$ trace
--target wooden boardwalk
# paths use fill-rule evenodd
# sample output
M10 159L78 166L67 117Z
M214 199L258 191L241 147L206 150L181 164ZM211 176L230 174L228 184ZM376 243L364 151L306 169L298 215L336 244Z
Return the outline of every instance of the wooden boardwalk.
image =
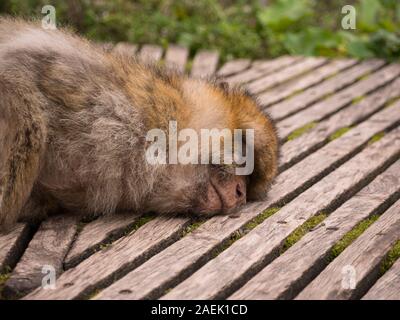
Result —
M38 226L19 225L9 234L0 234L0 286L3 298L46 299L383 299L400 299L400 258L400 222L400 99L400 65L377 60L359 61L348 59L333 60L322 58L284 56L271 60L252 61L244 59L230 61L218 68L218 53L201 50L190 62L188 51L180 46L171 46L165 51L154 45L137 46L121 43L114 47L105 45L106 50L122 50L131 54L138 53L142 59L157 61L197 77L207 77L214 74L232 84L242 84L259 97L263 109L276 119L282 146L280 173L265 201L248 204L238 217L217 216L201 222L174 215L163 217L128 214L98 219L90 222L80 222L68 217L52 217ZM50 265L56 273L56 289L43 288L42 282Z

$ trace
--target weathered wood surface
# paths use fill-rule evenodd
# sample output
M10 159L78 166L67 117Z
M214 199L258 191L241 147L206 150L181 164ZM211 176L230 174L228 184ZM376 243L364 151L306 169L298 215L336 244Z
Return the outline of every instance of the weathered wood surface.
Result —
M324 64L327 60L323 58L310 58L304 61L300 61L293 65L277 73L254 81L247 84L247 87L250 92L256 94L261 92L273 86L275 86L285 82L286 81L302 74Z
M191 283L195 284L195 294L200 298L224 298L242 285L250 276L255 274L264 266L275 257L286 237L305 221L321 211L330 210L348 198L386 163L398 158L399 154L400 141L393 145L393 138L400 139L400 129L384 140L372 145L311 187L232 245L195 274L180 285L174 290L179 290L179 286L189 286L193 290ZM184 289L178 293L181 298L191 298L194 291ZM389 147L389 143L394 148L385 148L385 155L381 151L382 144ZM110 291L117 283L104 291ZM373 158L375 162L368 161ZM350 177L349 172L353 173Z
M280 85L275 88L269 90L258 95L259 101L263 106L267 106L280 101L292 95L308 88L319 83L329 77L337 73L338 72L350 67L357 63L357 60L346 59L344 60L336 60L332 61L325 65L304 75L305 76L295 78L284 84Z
M83 228L78 235L72 246L71 250L69 251L64 264L66 269L76 266L79 263L101 248L101 246L117 239L121 237L137 222L140 217L138 214L126 213L127 214L122 214L111 216L102 217L83 226Z
M338 242L342 237L360 222L373 214L381 213L400 196L400 161L399 160L372 182L331 214L287 251L260 272L240 289L232 295L231 299L291 299L325 267L328 262L329 254L334 244Z
M196 55L193 60L193 64L191 72L192 77L205 78L210 76L213 75L217 68L219 58L219 54L215 51L199 51Z
M163 50L161 47L154 45L145 45L141 47L139 54L139 56L143 61L148 62L156 62L160 60L163 54Z
M377 282L367 293L362 299L367 300L400 300L400 260L397 261Z
M293 131L311 122L318 121L341 109L346 105L352 102L352 100L367 93L372 90L392 80L400 74L400 65L393 64L373 74L366 79L362 80L334 95L284 120L279 123L279 135L284 139Z
M113 52L130 56L134 56L137 53L138 47L137 45L129 44L131 43L120 42L113 48Z
M400 199L391 207L355 241L305 288L295 299L349 299L360 298L377 279L379 275L379 268L383 259L392 246L400 237ZM350 271L349 275L345 274Z
M314 288L311 281L330 277L323 274L336 265L357 242L350 246L331 263L324 259L341 236L358 223L373 213L383 214L362 236L373 227L384 232L396 227L396 218L387 218L387 224L377 224L389 211L388 207L399 199L400 115L400 101L392 101L400 96L400 68L398 64L386 65L382 60L368 60L361 62L350 59L333 60L318 58L284 56L270 60L251 61L247 59L238 59L226 62L218 71L218 53L210 51L202 51L191 57L186 49L178 46L171 46L164 52L158 45L102 44L103 50L130 55L138 54L139 58L199 77L217 76L218 81L225 81L233 85L243 84L251 92L257 94L263 109L274 117L283 142L279 175L265 200L247 204L236 217L220 216L210 218L194 230L188 217L172 216L141 220L141 215L132 215L101 218L82 225L71 224L69 236L58 238L65 241L60 250L49 257L38 243L45 237L44 223L39 231L21 226L9 234L0 235L0 272L12 272L7 284L12 294L21 294L34 288L16 289L14 284L41 283L29 266L51 260L59 268L55 290L38 289L27 295L24 299L76 299L90 297L101 299L146 299L150 298L177 299L223 298L290 299L302 293L312 295L321 290L319 286ZM398 297L399 285L395 277L399 267L398 262L378 280L376 260L367 262L365 274L354 292L340 298L360 298L370 289L365 298ZM321 212L330 214L320 225L307 233L289 249L279 256L280 250L288 235L306 220ZM285 142L285 138L293 131L310 123L315 124L295 139ZM275 206L282 207L278 212L264 220L255 219L267 209ZM388 250L390 241L383 241L376 249L381 259ZM385 130L386 134L379 142L371 143L371 138L375 139ZM378 240L371 237L365 241L371 244ZM365 262L361 257L358 263L364 266Z
M240 72L247 69L251 64L251 60L247 59L238 59L234 60L231 60L226 63L218 70L217 75L220 77L226 77Z
M258 79L282 68L286 67L295 63L303 60L302 58L298 57L283 56L273 60L260 62L256 64L254 62L250 69L232 76L226 77L225 81L232 85L239 84L243 84L249 82L253 80Z
M165 61L166 67L177 70L178 72L182 73L185 71L185 67L187 62L189 52L187 48L180 46L171 45L168 48L165 55Z
M118 240L102 250L97 252L74 268L68 270L57 279L57 290L50 291L39 288L25 298L30 299L73 299L82 298L90 294L96 290L112 282L139 265L180 237L185 227L189 222L189 218L170 216L172 217L160 217L150 221L136 231L132 234Z
M323 82L285 100L280 103L274 105L267 109L270 114L277 120L282 119L306 108L317 101L334 93L355 82L359 78L381 67L385 62L378 60L374 61L363 62L330 78Z
M400 97L400 79L398 79L374 93L366 97L360 102L345 108L324 121L322 121L309 131L298 138L287 142L282 147L282 155L280 163L281 168L285 168L317 149L326 142L329 137L340 129L352 126L369 117L370 115L384 107L386 103L390 102L392 99Z
M65 256L69 249L76 232L77 224L75 217L65 216L56 216L50 218L43 222L29 244L27 249L6 283L3 290L3 296L11 298L20 296L26 294L40 285L45 274L42 272L47 266L53 269L58 277L63 269L63 263Z
M30 239L30 228L25 224L19 224L7 232L0 233L0 273L6 272L10 269L14 267L23 253L24 250Z

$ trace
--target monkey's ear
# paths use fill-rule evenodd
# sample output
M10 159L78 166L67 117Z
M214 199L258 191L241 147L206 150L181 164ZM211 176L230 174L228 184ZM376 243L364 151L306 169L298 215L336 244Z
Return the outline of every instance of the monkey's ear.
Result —
M217 83L219 88L226 92L229 91L229 86L228 82L224 81L221 81Z

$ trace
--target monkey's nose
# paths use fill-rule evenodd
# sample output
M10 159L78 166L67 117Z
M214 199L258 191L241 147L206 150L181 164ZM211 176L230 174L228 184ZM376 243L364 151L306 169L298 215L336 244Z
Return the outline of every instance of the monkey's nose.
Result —
M222 192L222 196L225 210L229 210L234 209L246 203L246 185L245 180L239 177L235 177L231 182L226 185L225 184L224 192Z
M235 205L241 205L246 203L246 185L243 181L239 181L236 186L236 196L237 204Z

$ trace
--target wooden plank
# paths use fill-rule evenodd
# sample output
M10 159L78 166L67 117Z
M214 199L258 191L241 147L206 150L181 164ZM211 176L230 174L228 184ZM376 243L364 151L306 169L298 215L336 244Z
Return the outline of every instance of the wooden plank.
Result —
M139 56L142 61L153 63L151 62L157 62L162 58L163 50L160 46L146 44L145 46L144 44L140 50Z
M304 59L300 57L283 56L278 58L271 60L264 61L256 65L253 64L251 68L239 73L232 76L226 77L225 81L232 85L235 84L243 84L269 74L275 71L295 63Z
M278 125L278 131L282 139L284 139L293 131L311 122L318 121L334 113L353 101L352 100L369 92L379 87L392 80L400 74L400 64L394 64L386 67L370 76L366 79L358 82L330 97L282 121Z
M264 93L258 95L258 99L263 106L267 106L280 101L290 96L295 93L308 88L312 86L320 83L330 76L334 75L336 73L355 65L358 61L351 59L340 59L331 61L327 64L320 67L312 72L305 75L299 78L294 79L287 83L278 86L278 87L271 89Z
M391 107L383 110L351 130L339 138L329 143L300 162L280 174L276 179L276 186L273 191L280 193L286 190L292 189L294 193L296 190L303 189L330 170L336 167L360 150L374 135L391 128L400 122L400 100ZM308 183L299 184L299 181Z
M224 299L243 285L251 276L255 274L276 257L286 237L305 221L314 215L322 211L329 211L334 209L350 197L375 174L384 168L387 161L397 159L400 153L400 128L385 137L385 139L373 144L330 174L311 187L240 239L197 272L168 293L165 298L171 298L187 299L195 297L199 299ZM318 162L323 162L325 158L321 157ZM120 280L121 286L125 284ZM124 286L129 286L129 281Z
M75 266L88 257L100 249L101 245L117 239L123 236L127 230L133 226L139 219L141 215L129 213L130 214L121 214L102 217L85 225L74 242L70 251L69 251L64 263L65 269L69 269Z
M381 213L400 197L400 161L398 161L372 182L326 218L323 222L308 233L298 242L282 255L275 260L256 275L248 282L231 296L232 299L291 299L327 266L330 250L344 235L350 231L359 223L373 214Z
M42 272L43 266L53 266L57 277L63 270L62 265L66 254L69 249L75 235L77 228L77 221L75 217L67 216L54 216L43 222L34 236L24 254L4 286L3 295L8 298L22 296L41 285L44 275Z
M400 258L395 263L377 282L367 293L362 299L365 300L400 300Z
M303 109L321 99L355 82L360 77L381 67L385 63L380 60L368 60L340 73L318 85L312 87L269 108L268 112L272 115L274 119L278 120L282 119Z
M27 245L30 240L31 234L31 228L26 224L18 224L9 231L0 233L0 273L9 271L15 266L22 255Z
M246 86L249 91L254 94L257 94L268 89L272 87L283 83L295 77L305 73L326 63L326 58L308 58L303 61L300 61L283 69L276 73L261 78L247 84Z
M85 297L97 289L102 288L132 270L155 254L162 250L172 242L179 238L190 220L180 216L162 216L148 222L131 235L118 240L103 250L97 252L74 268L68 270L61 275L57 280L57 290L43 290L39 288L24 298L29 299L77 299Z
M182 74L185 70L186 65L189 52L187 48L180 46L174 45L170 45L166 51L165 60L166 67L169 68L176 70Z
M137 45L132 44L125 42L119 42L114 48L112 51L115 53L116 53L129 56L134 56L136 53L138 48Z
M94 46L101 50L105 52L111 52L113 50L114 44L110 42L106 42L96 43L95 41Z
M330 299L334 300L351 299L356 299L361 297L379 277L379 268L382 261L386 254L398 239L400 239L400 199L392 206L373 224L358 238L347 248L298 295L295 299ZM345 272L351 268L356 276L351 280L346 280Z
M348 127L358 123L365 119L383 107L388 102L395 98L400 97L400 79L396 79L395 81L386 86L374 93L368 96L360 102L349 106L325 120L319 123L313 128L299 137L283 144L281 151L280 168L283 170L300 160L323 145L331 135L335 133L338 129Z
M221 280L239 273L243 265L252 261L248 256L255 253L262 255L266 254L264 246L269 245L271 238L271 249L282 243L282 239L303 221L320 209L340 203L342 198L351 196L352 191L364 184L367 179L399 156L400 152L400 130L396 130L371 146L337 170L305 192L276 214L268 219L272 224L266 223L262 224L232 246L248 238L250 242L241 256L236 256L237 260L232 264L218 264L219 268L212 268L213 276L218 284ZM165 290L175 285L186 278L198 268L210 259L213 252L221 246L224 241L229 239L233 232L237 231L262 211L285 197L291 191L278 189L274 185L269 194L268 201L251 203L241 210L239 217L234 218L217 216L210 219L192 233L172 245L103 291L98 297L102 299L129 299L156 298L163 294ZM211 262L212 263L224 254L224 252ZM275 216L279 217L276 223ZM319 161L325 161L322 157ZM324 197L318 196L324 193ZM374 158L373 162L368 160ZM289 190L293 186L289 185ZM208 274L206 278L212 275Z
M218 78L219 77L225 77L233 75L245 70L251 65L251 61L248 59L236 59L227 62L221 67L217 73Z
M218 51L211 51L201 50L197 52L194 58L191 73L191 77L205 78L213 75L217 68L219 57Z

